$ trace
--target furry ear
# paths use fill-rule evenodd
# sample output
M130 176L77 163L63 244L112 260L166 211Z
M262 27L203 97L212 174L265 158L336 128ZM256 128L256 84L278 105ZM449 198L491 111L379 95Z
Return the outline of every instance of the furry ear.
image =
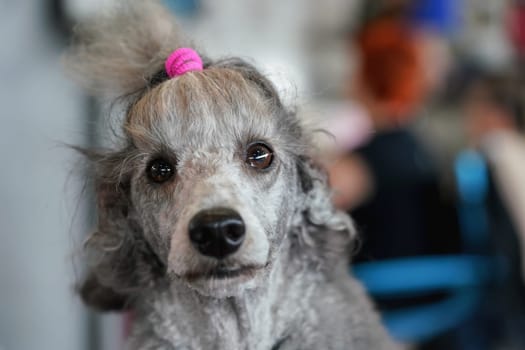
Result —
M327 175L325 171L309 157L299 157L297 163L297 172L300 184L300 190L304 199L304 205L303 212L307 217L307 221L312 224L318 226L322 226L335 231L347 231L351 239L355 234L355 229L352 221L346 213L336 210L332 203L331 198L332 193L328 185Z
M299 211L300 217L294 222L300 229L301 240L316 250L318 256L330 266L332 262L338 261L341 255L346 255L349 259L350 255L351 243L355 237L356 231L352 220L347 214L334 208L331 199L331 192L328 185L327 176L326 172L309 157L299 157L296 162L300 195L302 206ZM320 247L320 251L316 249Z
M174 20L167 10L156 1L129 0L120 2L118 6L103 13L92 21L80 25L76 28L72 48L65 54L65 64L72 76L93 93L115 97L137 93L146 87L153 76L163 68L164 61L169 54L180 45Z
M102 285L94 273L90 273L88 276L78 288L78 292L85 304L99 311L123 311L129 308L131 302L128 295L121 294L114 291L112 288Z
M98 182L96 184L98 222L96 231L86 241L85 246L88 256L91 270L87 278L79 289L82 297L87 304L102 310L115 309L121 308L130 304L135 294L152 285L164 274L164 266L144 237L140 226L134 216L133 207L129 199L129 180L126 175L126 171L118 166L118 152L112 156L100 157L95 161ZM118 168L123 174L116 178L110 174Z

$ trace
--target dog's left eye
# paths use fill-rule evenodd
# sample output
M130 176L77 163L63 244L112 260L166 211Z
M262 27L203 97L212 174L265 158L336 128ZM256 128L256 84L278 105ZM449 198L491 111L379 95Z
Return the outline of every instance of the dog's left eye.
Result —
M169 162L163 159L159 158L160 159L155 159L148 164L146 171L148 177L153 181L157 183L161 183L166 181L170 179L174 174L175 170L173 165Z
M246 163L251 167L256 169L263 170L269 168L273 161L273 151L266 145L262 143L254 143L248 147L246 154Z

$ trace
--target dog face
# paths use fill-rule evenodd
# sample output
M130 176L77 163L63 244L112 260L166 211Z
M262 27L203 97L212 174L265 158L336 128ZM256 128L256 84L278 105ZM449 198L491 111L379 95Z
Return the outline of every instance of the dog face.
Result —
M130 103L124 125L125 143L120 149L103 152L87 152L93 162L98 204L98 230L89 237L86 247L95 257L91 273L80 289L83 298L88 304L103 310L124 308L148 289L166 283L184 283L202 294L219 298L236 295L266 283L277 259L299 258L301 266L331 269L347 257L350 238L354 232L350 218L332 207L325 174L310 160L308 134L304 132L296 115L283 107L273 86L253 67L238 59L208 63L203 72L193 72L149 86Z
M133 170L130 176L129 195L134 218L142 230L144 236L169 273L203 293L216 296L235 294L257 283L271 264L271 253L277 249L290 223L295 210L292 198L297 198L298 184L296 166L296 156L300 138L297 122L281 106L273 89L250 81L239 70L219 67L192 73L164 82L147 92L130 107L126 127L135 152Z
M309 155L310 135L302 129L295 114L284 108L272 84L252 66L237 58L214 61L204 58L203 71L194 71L169 79L165 67L167 57L178 47L183 47L178 29L168 12L155 1L131 1L78 28L73 46L65 58L69 72L93 94L123 102L126 111L121 142L106 150L81 150L89 157L91 174L96 191L98 220L96 229L85 242L91 270L79 290L85 302L102 310L126 308L156 288L164 289L167 283L185 283L203 294L217 297L235 295L249 288L260 286L274 269L276 259L299 258L299 265L317 269L325 265L331 270L337 261L343 261L353 229L349 217L333 209L324 173L313 164Z

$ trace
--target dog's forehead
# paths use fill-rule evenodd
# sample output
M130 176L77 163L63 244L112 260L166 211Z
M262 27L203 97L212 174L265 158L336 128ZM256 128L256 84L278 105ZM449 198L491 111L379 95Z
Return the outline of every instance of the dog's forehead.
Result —
M225 146L239 141L244 142L253 139L275 139L279 131L279 108L256 87L237 73L226 69L217 69L208 71L191 73L176 79L168 81L149 91L130 107L126 127L132 138L137 139L143 143L162 143L176 149L182 147Z

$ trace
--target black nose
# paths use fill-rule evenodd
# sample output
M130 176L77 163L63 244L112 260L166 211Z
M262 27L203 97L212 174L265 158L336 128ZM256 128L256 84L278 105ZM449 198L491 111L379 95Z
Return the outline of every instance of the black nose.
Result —
M206 256L222 259L238 250L244 240L245 232L245 226L241 217L236 211L226 208L215 208L204 210L196 214L191 220L189 224L189 233L190 239L195 248L201 253Z

